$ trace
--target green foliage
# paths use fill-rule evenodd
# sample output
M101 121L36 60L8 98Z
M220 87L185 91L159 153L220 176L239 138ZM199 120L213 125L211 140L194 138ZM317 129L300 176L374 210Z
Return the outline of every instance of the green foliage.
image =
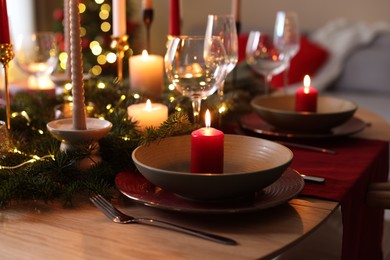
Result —
M137 102L122 85L112 83L107 78L105 82L106 88L100 89L95 86L103 81L93 79L86 81L85 85L87 101L95 104L95 116L103 117L114 125L108 135L99 141L101 155L103 162L86 171L80 171L76 166L77 161L90 155L90 150L86 149L64 153L59 150L60 142L53 138L46 128L46 124L54 119L54 106L62 103L62 99L40 95L32 96L24 94L16 95L11 110L19 115L12 118L10 135L12 140L11 151L0 151L0 206L4 206L12 200L25 199L34 199L46 201L61 199L67 204L71 204L74 196L81 193L90 194L99 193L106 196L112 195L114 188L115 175L120 171L126 169L135 169L131 156L132 151L138 146L164 137L189 133L193 128L186 113L172 113L166 122L158 128L149 127L143 133L136 129L137 124L127 119L126 109L128 105ZM45 158L29 163L24 162L31 160L33 155ZM1 108L0 113L0 119L5 120L5 112ZM26 163L20 167L12 169L6 167L22 164ZM15 147L19 152L14 152Z

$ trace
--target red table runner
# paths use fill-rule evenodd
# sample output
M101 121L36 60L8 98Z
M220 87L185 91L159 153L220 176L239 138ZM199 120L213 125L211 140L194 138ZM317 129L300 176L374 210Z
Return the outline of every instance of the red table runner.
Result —
M366 140L354 138L345 138L322 141L311 141L310 144L324 147L335 150L338 153L334 155L305 150L295 149L291 149L294 153L294 158L291 166L302 174L313 175L327 178L326 182L322 184L306 183L304 188L301 194L332 200L338 201L341 205L343 225L343 246L342 259L382 259L382 250L381 246L382 242L383 222L384 209L373 208L366 205L365 200L368 185L373 182L386 182L389 169L389 143L384 141L372 140Z

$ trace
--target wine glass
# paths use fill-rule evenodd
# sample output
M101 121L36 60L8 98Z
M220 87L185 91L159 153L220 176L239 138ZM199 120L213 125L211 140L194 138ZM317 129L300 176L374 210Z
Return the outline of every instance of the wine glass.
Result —
M262 32L258 31L251 31L249 35L248 40L246 47L246 61L249 66L256 72L263 75L265 83L265 94L268 95L270 90L270 83L272 79L272 76L278 74L283 71L286 67L286 57L285 53L279 51L274 45L272 40L272 36Z
M168 47L164 60L166 73L168 78L179 92L183 95L191 98L193 110L194 122L198 124L201 102L202 99L213 94L225 79L226 75L226 61L227 59L225 50L221 40L218 36L205 40L205 36L180 36L170 39Z
M289 83L288 81L288 77L291 60L298 52L300 48L300 34L298 21L298 17L296 13L292 11L278 11L276 17L274 32L274 43L277 48L282 52L286 53L286 68L284 74L284 86L287 87Z
M228 14L230 15L208 15L207 25L206 30L205 37L208 38L215 36L219 36L221 39L225 49L228 59L227 65L227 69L226 73L229 74L235 67L238 61L238 38L237 34L235 16ZM224 82L222 82L219 89L219 95L221 100L223 99L224 91Z
M16 40L15 45L15 62L20 69L30 75L34 75L38 79L43 76L48 75L52 73L56 67L58 63L58 58L59 50L57 42L54 33L50 32L38 32L28 35L19 35Z

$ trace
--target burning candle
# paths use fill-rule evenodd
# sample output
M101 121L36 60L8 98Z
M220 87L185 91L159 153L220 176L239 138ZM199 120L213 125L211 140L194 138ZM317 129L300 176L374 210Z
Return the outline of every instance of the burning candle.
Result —
M169 28L169 35L173 36L177 36L180 35L180 9L179 0L170 0L170 9Z
M160 99L163 89L163 75L164 71L163 66L163 57L158 55L149 55L147 51L143 50L142 55L137 55L129 57L129 67L130 85L132 90L139 91L149 97L153 99Z
M154 103L153 105L149 99L147 102L138 104L132 105L128 107L128 118L135 122L136 121L141 131L148 127L159 127L163 122L167 120L168 116L168 107L162 104Z
M10 39L9 26L8 17L6 0L0 0L0 44L10 44Z
M211 122L210 113L208 109L206 112L206 127L193 131L191 135L191 173L223 173L224 155L224 133L216 129L210 127Z
M310 78L307 74L304 78L304 86L298 89L295 96L295 110L298 112L316 112L317 108L317 100L318 94L317 90L311 87L310 86Z
M126 35L126 0L114 0L112 4L113 16L113 36L116 37L121 37L125 35Z

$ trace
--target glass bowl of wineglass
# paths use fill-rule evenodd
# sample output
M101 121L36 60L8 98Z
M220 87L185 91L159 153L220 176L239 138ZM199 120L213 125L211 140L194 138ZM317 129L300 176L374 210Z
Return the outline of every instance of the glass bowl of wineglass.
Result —
M251 31L249 35L248 40L246 47L246 61L249 66L256 72L260 74L264 77L265 86L264 93L268 96L270 89L270 83L272 79L272 76L278 74L283 71L286 67L287 55L283 52L281 52L274 46L272 36L266 33L258 31Z
M218 36L220 37L225 49L228 59L227 65L227 69L226 73L229 74L235 67L238 61L238 38L237 34L235 17L231 14L227 15L208 15L207 25L206 30L205 37L208 38ZM224 82L222 82L219 91L220 99L223 99L224 91Z
M49 75L53 72L56 67L58 63L58 58L59 50L57 42L54 33L50 32L39 32L35 33L26 35L22 34L17 37L15 43L15 62L20 69L30 75L35 76L38 82L41 77Z
M284 86L287 87L289 83L288 80L288 75L290 67L291 60L298 52L300 48L300 32L297 13L291 11L278 11L276 17L274 32L274 44L280 51L285 53L287 57L286 67L284 74Z
M225 79L226 75L226 65L227 59L225 50L220 37L213 37L206 40L204 36L179 36L171 39L168 44L168 48L164 60L166 73L169 80L182 95L190 98L192 102L194 121L197 125L199 122L199 116L202 99L213 94Z

